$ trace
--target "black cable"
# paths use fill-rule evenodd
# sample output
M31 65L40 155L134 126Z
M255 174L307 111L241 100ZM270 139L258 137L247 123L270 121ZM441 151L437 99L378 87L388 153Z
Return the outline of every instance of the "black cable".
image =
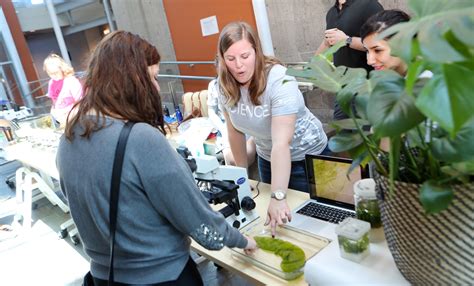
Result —
M258 181L256 187L255 187L257 191L257 194L252 198L254 199L259 196L260 192L259 187L260 181Z

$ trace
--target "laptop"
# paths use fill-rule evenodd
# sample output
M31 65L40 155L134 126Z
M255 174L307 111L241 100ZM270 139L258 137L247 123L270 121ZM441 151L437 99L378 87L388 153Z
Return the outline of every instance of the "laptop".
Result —
M339 223L347 217L355 217L353 187L354 183L360 179L369 177L368 169L362 167L352 171L348 179L347 174L352 162L352 159L319 155L306 155L305 159L310 198L298 207L292 211L292 220L288 226L311 232L317 234L321 234L321 231L328 228L333 230L335 224Z

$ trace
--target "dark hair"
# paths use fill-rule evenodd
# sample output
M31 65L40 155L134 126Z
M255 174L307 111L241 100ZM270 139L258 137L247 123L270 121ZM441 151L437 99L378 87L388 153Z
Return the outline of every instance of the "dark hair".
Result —
M274 64L281 64L281 62L275 58L266 56L263 53L259 38L253 28L248 24L244 22L231 22L223 28L220 34L218 42L218 56L219 60L218 69L218 75L220 87L223 94L227 100L226 104L229 106L235 106L240 98L240 83L235 79L227 68L224 58L224 53L235 43L244 39L250 43L255 51L255 70L249 86L249 95L251 102L255 105L260 105L259 97L266 89L268 72Z
M384 10L377 13L370 17L362 26L360 30L360 36L362 41L369 35L375 33L380 33L390 27L394 25L402 22L406 22L410 20L410 16L406 13L400 10L394 9L392 10Z
M135 122L145 122L157 128L165 135L162 106L158 90L153 83L148 71L148 67L159 63L160 56L156 48L148 42L135 34L123 31L116 31L103 38L91 55L86 74L84 85L84 97L77 102L69 116L65 131L66 137L71 141L73 137L73 126L80 122L84 127L84 133L80 135L88 139L92 132L99 130L105 126L105 115Z

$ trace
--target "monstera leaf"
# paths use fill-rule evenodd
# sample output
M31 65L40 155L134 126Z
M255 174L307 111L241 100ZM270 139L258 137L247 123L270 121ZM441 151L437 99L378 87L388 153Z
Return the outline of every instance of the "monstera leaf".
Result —
M424 117L416 107L414 98L408 95L404 91L404 79L398 76L398 79L387 81L379 81L373 90L367 109L368 119L372 123L375 133L381 137L388 137L399 136L403 133L414 127L424 120Z
M472 116L474 108L474 97L472 94L474 90L474 63L443 64L439 68L439 72L435 74L431 80L427 83L419 95L416 101L416 106L427 116L438 123L453 136Z
M452 187L448 185L442 185L437 182L433 180L427 180L422 186L420 192L420 200L427 214L433 214L441 211L447 208L453 199L454 195Z
M366 70L361 68L352 68L338 67L340 70L345 69L344 73L344 77L342 77L340 82L344 87L336 94L336 99L342 111L347 114L351 114L352 112L353 101L355 96L361 99L357 102L357 106L360 110L358 113L361 118L366 118L365 113L365 108L367 100L369 96L370 90L370 83L366 78L367 74Z
M344 80L346 68L344 67L336 68L332 62L332 54L344 45L343 40L330 48L322 54L313 57L309 63L301 70L289 68L286 73L292 76L305 79L311 82L316 86L324 90L335 93L339 92L343 86L343 82L348 82L349 80Z
M438 160L448 162L457 162L470 161L474 160L474 119L472 119L466 123L456 135L453 139L449 135L441 137L433 138L432 147L433 154Z
M453 31L454 35L463 43L468 46L474 46L474 41L472 35L472 30L474 26L474 7L472 0L447 1L437 1L429 0L417 1L411 0L409 3L410 10L414 11L414 17L411 21L399 24L392 27L381 33L380 38L384 38L394 34L390 41L392 53L401 57L407 62L417 56L417 49L413 49L413 41L417 41L419 46L419 51L424 58L431 62L456 62L465 60L464 56L446 40L445 35L448 31Z
M331 137L328 144L329 149L333 152L342 152L354 149L355 148L362 144L364 141L363 137L358 133L352 132L346 132L342 133L339 133ZM364 132L364 135L368 136L371 133L367 132Z
M369 125L369 121L361 119L356 119L346 118L348 119L344 119L331 122L331 124L330 125L338 131L345 130L351 130L355 131L359 129L359 127L361 127Z

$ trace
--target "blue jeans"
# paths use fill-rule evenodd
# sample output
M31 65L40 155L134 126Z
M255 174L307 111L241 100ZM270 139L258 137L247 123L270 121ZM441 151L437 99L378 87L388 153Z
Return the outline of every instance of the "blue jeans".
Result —
M290 178L288 188L296 190L305 192L309 192L307 183L305 162L306 161L302 160L300 161L292 161L291 166ZM268 161L258 156L258 166L260 179L262 182L270 184L271 182L271 163Z
M305 159L300 161L292 161L291 164L290 180L289 181L288 188L304 192L309 192L309 186L307 180ZM271 184L271 163L268 161L258 156L258 165L260 180L265 183ZM327 145L321 154L321 155L325 155L330 156L331 152Z

